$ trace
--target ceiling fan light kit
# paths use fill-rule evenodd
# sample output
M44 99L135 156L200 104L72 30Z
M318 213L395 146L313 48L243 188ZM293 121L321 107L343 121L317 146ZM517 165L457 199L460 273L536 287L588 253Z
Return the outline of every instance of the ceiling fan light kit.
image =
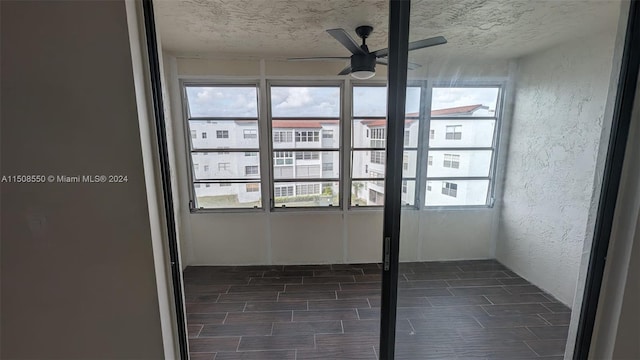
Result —
M376 64L387 65L388 49L381 49L370 53L366 41L373 30L373 27L365 25L355 28L356 33L362 40L362 45L358 45L356 41L343 29L330 29L326 31L337 40L353 54L349 57L321 57L299 58L289 58L288 61L304 61L323 60L350 59L350 64L341 71L338 75L344 75L351 74L352 77L361 80L369 79L375 76L375 68ZM448 40L441 36L411 42L408 47L409 51L420 49L437 45L445 44ZM415 64L409 64L408 69L414 69L421 65Z

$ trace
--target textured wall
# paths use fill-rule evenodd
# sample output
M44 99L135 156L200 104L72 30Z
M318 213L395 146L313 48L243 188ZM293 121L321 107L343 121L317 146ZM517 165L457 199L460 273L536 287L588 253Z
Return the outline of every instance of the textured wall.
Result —
M496 251L497 258L522 276L551 293L568 305L572 305L584 241L586 234L588 216L594 181L594 175L610 75L615 32L576 40L520 59L516 87L514 111L507 162L499 236Z

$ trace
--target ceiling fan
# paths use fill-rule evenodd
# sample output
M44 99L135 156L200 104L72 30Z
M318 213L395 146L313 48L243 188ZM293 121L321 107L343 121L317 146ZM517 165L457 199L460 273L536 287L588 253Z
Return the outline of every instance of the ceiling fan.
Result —
M356 79L369 79L375 75L375 64L388 65L388 60L384 58L388 55L388 48L370 52L366 44L366 40L373 30L372 26L360 26L355 29L356 33L362 40L362 45L358 45L356 41L343 29L330 29L326 31L337 40L353 54L349 57L319 57L297 58L289 58L288 61L305 61L328 60L345 60L350 59L350 64L341 71L338 75L345 75L349 74ZM444 44L448 41L442 36L438 36L413 42L408 43L408 51ZM409 63L407 68L414 69L421 65Z

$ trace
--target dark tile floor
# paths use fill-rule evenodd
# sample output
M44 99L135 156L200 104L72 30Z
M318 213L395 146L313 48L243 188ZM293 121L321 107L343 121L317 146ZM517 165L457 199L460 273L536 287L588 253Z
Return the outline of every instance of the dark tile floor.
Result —
M286 359L377 359L380 310L380 266L376 264L288 266L189 267L184 271L190 353L193 360ZM571 310L494 260L402 263L400 267L396 352L396 359L562 359L567 335Z

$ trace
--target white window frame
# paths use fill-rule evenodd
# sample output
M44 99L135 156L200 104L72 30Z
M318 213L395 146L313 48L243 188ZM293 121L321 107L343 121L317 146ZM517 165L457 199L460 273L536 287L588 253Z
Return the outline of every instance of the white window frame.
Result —
M258 130L256 129L243 129L243 139L256 139L258 138L257 133L258 135Z
M200 122L208 124L214 124L240 120L248 120L257 122L257 132L260 133L262 127L258 110L258 116L243 118L235 117L231 118L219 117L202 117L190 116L187 92L187 87L214 87L218 88L231 87L255 87L257 95L257 105L260 106L260 90L259 82L244 82L180 79L180 85L182 96L185 142L187 153L187 162L191 170L188 174L190 185L189 193L190 197L189 202L190 213L205 212L241 212L264 211L264 194L261 194L261 206L249 207L202 207L198 204L195 189L204 187L210 188L212 184L216 184L220 187L227 187L237 184L257 183L262 191L262 176L255 178L226 178L222 177L214 178L198 179L194 171L195 167L192 158L192 153L199 153L205 156L212 155L221 155L233 153L244 153L246 157L248 153L255 153L260 159L262 155L262 146L246 148L239 148L221 147L213 149L193 149L190 122ZM227 132L228 139L228 130L216 130L216 140L218 131ZM259 172L263 162L259 162Z
M299 165L297 161L305 161L305 154L309 152L317 152L319 161L323 158L319 153L338 153L338 164L334 164L339 169L337 178L323 178L323 163L319 164L319 176L315 177L293 178L274 178L274 156L270 156L270 190L273 195L270 200L270 210L275 212L284 211L302 211L325 210L334 211L341 210L344 197L342 167L344 155L342 143L344 119L345 85L344 81L267 80L266 84L267 122L270 135L269 147L271 152L281 151L302 152L303 159L298 159L296 154L294 164L294 175ZM271 90L274 87L336 87L340 89L340 109L338 117L323 117L315 118L293 117L274 117L271 108ZM298 206L292 205L282 206L275 203L275 188L285 186L283 183L291 183L294 187L294 194L298 197L296 186L302 184L309 184L316 183L320 190L316 195L322 194L324 184L332 183L338 183L338 201L328 206ZM297 120L301 121L310 120L338 120L339 137L338 148L328 148L322 147L322 139L326 138L322 129L318 128L293 128L285 130L272 129L274 120ZM293 137L291 141L282 141L282 132L290 132L284 136L288 139L289 133ZM284 148L283 143L289 147ZM273 144L278 144L277 149ZM336 135L332 134L331 139Z

